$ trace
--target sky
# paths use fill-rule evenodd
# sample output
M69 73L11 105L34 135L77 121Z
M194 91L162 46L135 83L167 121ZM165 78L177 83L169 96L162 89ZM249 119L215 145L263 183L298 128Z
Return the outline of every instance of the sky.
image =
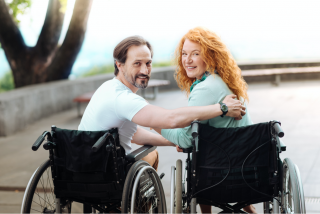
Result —
M203 26L217 33L227 45L237 61L255 61L305 59L320 59L320 17L319 13L320 1L316 0L279 0L273 1L247 0L135 0L94 0L89 18L87 31L84 43L72 70L72 74L77 76L94 66L112 63L112 52L117 43L129 35L140 35L150 41L154 48L154 61L165 61L170 60L178 41L188 30L197 26ZM32 6L26 14L21 17L20 29L28 46L34 46L40 33L45 17L48 0L32 0ZM62 35L59 42L62 42L72 15L72 11L75 0L68 0ZM0 53L0 76L10 69L1 48Z

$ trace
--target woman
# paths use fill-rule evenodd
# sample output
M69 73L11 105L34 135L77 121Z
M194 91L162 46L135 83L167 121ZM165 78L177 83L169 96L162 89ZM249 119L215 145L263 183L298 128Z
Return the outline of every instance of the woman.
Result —
M201 27L197 27L189 31L181 40L175 52L175 58L177 66L175 78L179 86L189 97L188 106L202 106L220 103L229 94L235 94L242 102L248 101L247 86L241 75L241 71L227 48L216 34L208 30ZM192 146L191 141L191 126L185 128L156 130L165 138L177 145L178 152L179 148L187 148ZM201 123L219 128L224 127L238 127L253 124L248 113L241 118L233 118L225 116L218 117L203 121ZM211 213L211 206L205 205L200 205L202 213ZM251 204L243 209L250 213L256 213L255 209Z

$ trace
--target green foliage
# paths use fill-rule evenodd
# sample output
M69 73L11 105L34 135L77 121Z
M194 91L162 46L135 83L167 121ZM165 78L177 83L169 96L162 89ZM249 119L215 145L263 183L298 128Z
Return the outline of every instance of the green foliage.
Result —
M170 61L160 61L158 62L152 62L152 67L162 67L171 66L174 64Z
M92 68L88 71L82 74L81 77L93 76L95 75L109 73L113 73L114 71L114 65L109 64L107 65L96 67L98 66L96 66ZM160 62L152 62L152 67L163 67L170 66L172 65L171 61L162 61Z
M7 4L8 5L10 9L9 11L13 18L16 23L19 24L20 22L18 15L23 15L26 11L31 5L31 0L6 0Z
M93 76L96 75L101 74L110 73L114 72L114 66L109 64L110 65L106 65L97 67L96 66L92 68L88 71L82 74L81 77Z
M11 90L15 88L14 83L14 81L13 76L11 71L10 71L6 73L5 74L0 80L0 93L3 92Z
M67 1L69 0L59 0L61 5L60 11L61 13L65 13L67 8Z

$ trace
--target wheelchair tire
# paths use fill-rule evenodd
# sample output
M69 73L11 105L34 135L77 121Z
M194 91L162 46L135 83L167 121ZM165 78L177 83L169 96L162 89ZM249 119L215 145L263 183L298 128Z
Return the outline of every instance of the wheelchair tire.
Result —
M295 165L293 163L289 158L285 158L283 162L283 187L281 196L282 196L281 200L284 214L285 213L306 213L305 207L304 194L302 186L302 184L299 172Z
M182 162L179 158L176 162L176 182L175 189L175 213L182 213Z
M161 184L160 179L157 174L150 170L149 172L145 171L138 179L139 179L138 187L136 193L136 201L134 213L150 213L148 212L157 213L166 213L165 205L165 201L163 201L164 197L164 192ZM146 166L151 166L147 162L140 160L133 164L128 173L125 181L122 198L122 204L121 209L122 213L131 213L131 201L133 186L137 176L139 172L142 168Z
M54 188L51 173L50 162L51 161L47 160L38 168L33 176L32 176L28 186L27 186L22 206L21 213L32 213L36 212L45 213L55 213L56 209L56 198L54 194ZM69 211L71 211L71 205Z
M270 209L271 211L270 207L270 203L268 200L267 202L263 202L263 207L264 213L270 213Z

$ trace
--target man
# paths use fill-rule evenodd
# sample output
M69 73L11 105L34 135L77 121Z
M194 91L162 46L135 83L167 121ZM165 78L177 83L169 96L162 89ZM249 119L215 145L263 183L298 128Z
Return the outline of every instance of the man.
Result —
M146 127L150 127L166 129L175 128L181 128L190 125L193 120L205 120L222 115L220 104L196 107L186 107L177 109L169 110L149 104L141 97L135 94L139 88L146 88L151 74L153 52L150 43L138 36L132 36L121 41L115 48L113 54L115 62L115 78L104 83L99 87L93 96L85 111L78 129L88 131L108 130L117 127L119 132L120 144L124 149L127 155L131 150L131 143L135 143L140 145L169 146L176 146L165 139L161 135L155 134L137 126L137 124ZM228 111L227 116L241 118L245 113L245 109L238 100L234 100L235 95L228 95L223 102L228 106ZM149 154L143 159L156 169L158 165L158 154L156 150Z

